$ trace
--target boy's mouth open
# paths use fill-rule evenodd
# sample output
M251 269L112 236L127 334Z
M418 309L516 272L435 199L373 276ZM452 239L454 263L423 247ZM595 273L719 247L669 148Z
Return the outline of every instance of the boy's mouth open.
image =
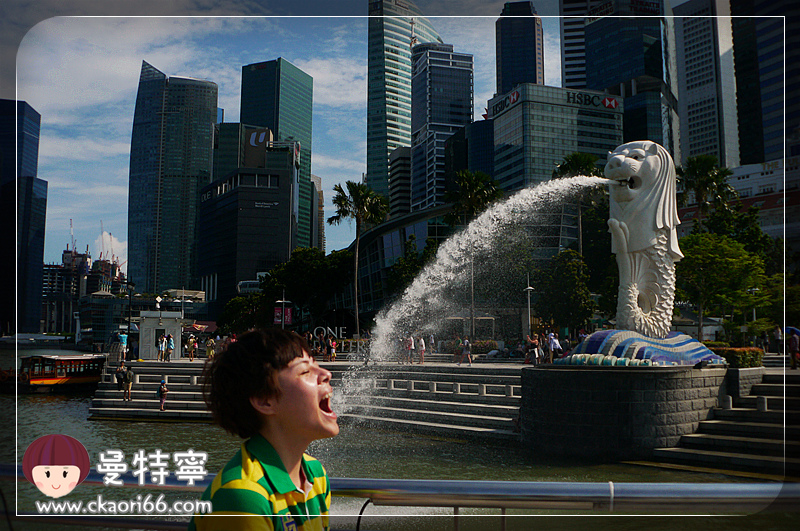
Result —
M320 409L328 416L332 416L333 418L337 417L336 413L332 410L331 403L332 392L328 392L322 399L319 404Z

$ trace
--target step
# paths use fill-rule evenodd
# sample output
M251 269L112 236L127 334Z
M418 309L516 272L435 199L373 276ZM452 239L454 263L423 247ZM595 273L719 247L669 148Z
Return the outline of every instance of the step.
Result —
M756 456L748 454L729 452L720 452L707 450L679 448L662 448L654 450L653 457L671 462L695 464L693 465L735 469L758 470L763 472L780 473L789 476L794 476L800 473L800 458L785 458L777 456Z
M125 401L121 399L93 399L90 407L103 408L143 409L160 409L160 400L156 399L144 399L133 396L131 401ZM168 398L165 405L168 409L185 410L194 410L207 411L205 403L197 401L187 401L171 399Z
M762 363L764 367L790 367L790 360L788 356L785 355L769 354L762 357Z
M422 433L433 435L441 435L449 437L458 437L484 439L491 439L501 441L520 441L520 435L512 429L500 428L491 428L445 424L434 422L404 419L400 418L386 418L363 414L348 414L340 416L340 421L345 425L361 425L379 427L387 427L405 432Z
M101 408L89 407L89 420L143 420L141 421L153 420L201 421L210 422L212 418L210 412L206 411L182 410L175 410L169 409L163 412L157 407L148 409L106 408Z
M800 398L800 385L796 384L770 383L763 383L753 385L750 391L750 396L770 396L781 397L785 396L795 398Z
M767 409L772 410L800 412L800 397L767 396ZM761 395L755 396L752 392L750 396L742 397L734 400L736 407L756 410L759 396L766 396Z
M780 424L786 423L788 425L800 425L800 412L786 412L779 410L769 410L761 412L755 409L747 408L735 408L729 409L713 408L713 418L721 420L730 420L746 422L762 422Z
M777 374L765 373L762 378L762 383L771 383L783 385L783 384L796 385L800 385L800 371L790 369L781 374Z
M718 434L723 435L742 436L746 437L748 436L784 440L800 440L800 426L785 426L781 423L740 422L727 420L712 419L701 421L698 428L698 433Z
M407 420L413 423L426 422L446 425L495 429L514 429L514 418L502 418L495 416L491 416L444 412L438 412L404 408L381 406L370 404L354 406L344 414L376 417L378 418Z
M435 412L446 412L462 414L469 414L507 418L516 418L519 414L519 402L515 405L489 404L478 404L471 402L461 402L450 400L431 400L392 396L375 396L363 397L348 397L344 408L368 406L376 406Z
M765 455L795 457L800 457L800 442L795 440L782 440L767 438L747 437L701 433L697 433L689 435L683 435L680 440L680 447L758 455Z

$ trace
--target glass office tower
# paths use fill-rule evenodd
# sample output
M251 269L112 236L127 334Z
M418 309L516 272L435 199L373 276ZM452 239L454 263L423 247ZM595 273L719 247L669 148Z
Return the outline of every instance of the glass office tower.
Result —
M389 156L395 148L411 146L411 48L414 43L443 42L436 31L414 3L408 0L369 0L368 42L368 91L367 114L367 165L366 182L372 189L388 198L389 194L388 176Z
M195 275L197 233L196 228L197 207L200 189L211 181L212 169L213 133L217 115L218 86L213 82L183 77L169 77L143 60L135 108L131 143L128 218L129 258L129 277L140 293L159 293L165 290L193 286Z
M5 260L3 270L5 281L0 288L0 331L4 334L16 332L39 332L40 326L47 191L47 182L37 177L39 141L41 118L40 114L24 101L0 100L0 218L5 229L0 238L4 248L13 252L16 248L16 260ZM16 225L17 231L11 230Z
M677 87L677 66L672 12L665 0L646 3L635 3L624 0L611 0L611 14L623 16L601 16L593 20L588 18L585 28L585 43L587 88L623 98L625 103L623 134L625 142L647 139L663 145L676 161L682 160L680 151Z
M282 57L274 60L242 66L242 75L240 120L242 124L269 128L273 133L276 141L294 141L300 143L299 198L298 245L302 247L317 246L313 239L314 231L312 226L313 212L316 206L311 175L313 78Z
M427 43L415 46L412 51L412 117L410 206L412 211L424 209L443 204L446 189L445 176L445 144L448 138L472 121L473 111L473 55L455 52L450 44Z
M497 94L504 94L520 83L529 83L544 84L544 38L541 18L537 14L532 2L507 2L504 6L501 16L495 23L496 49L496 66Z

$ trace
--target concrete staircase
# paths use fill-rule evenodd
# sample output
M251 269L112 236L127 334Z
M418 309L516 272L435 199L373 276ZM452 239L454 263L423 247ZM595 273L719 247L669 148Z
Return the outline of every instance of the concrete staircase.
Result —
M712 420L701 421L697 433L682 436L678 447L655 450L654 459L666 462L705 468L729 470L739 470L790 478L800 478L800 373L787 371L784 385L784 374L765 374L761 383L753 386L750 395L735 399L731 409L714 408Z
M521 395L521 364L476 363L472 366L427 362L423 365L384 364L361 369L339 377L345 403L337 409L344 422L403 429L413 426L414 431L440 435L509 440L519 440L519 435L516 431Z
M322 363L333 374L334 406L342 423L385 427L405 430L412 426L414 431L448 436L516 440L515 424L519 414L522 363L476 363L471 367L466 365L458 366L451 362L428 362L424 363L412 365L393 363L364 366L344 362ZM134 371L135 378L130 401L125 401L113 377L114 366L109 366L95 393L89 412L90 420L195 421L210 422L211 416L203 400L201 389L203 361L176 361L169 363L151 361L129 362ZM167 381L168 393L165 411L161 412L157 391L162 379ZM441 359L452 359L452 355L441 355Z

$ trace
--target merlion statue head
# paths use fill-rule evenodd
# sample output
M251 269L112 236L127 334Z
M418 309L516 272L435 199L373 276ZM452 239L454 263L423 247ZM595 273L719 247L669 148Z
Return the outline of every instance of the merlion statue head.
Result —
M669 232L668 249L676 261L683 257L678 246L676 228L679 223L676 201L676 174L673 160L667 151L660 145L651 141L637 141L621 145L608 155L608 161L605 167L605 177L617 182L610 185L610 217L626 224L630 233L627 248L629 252L640 251L655 244L657 231L664 230Z

